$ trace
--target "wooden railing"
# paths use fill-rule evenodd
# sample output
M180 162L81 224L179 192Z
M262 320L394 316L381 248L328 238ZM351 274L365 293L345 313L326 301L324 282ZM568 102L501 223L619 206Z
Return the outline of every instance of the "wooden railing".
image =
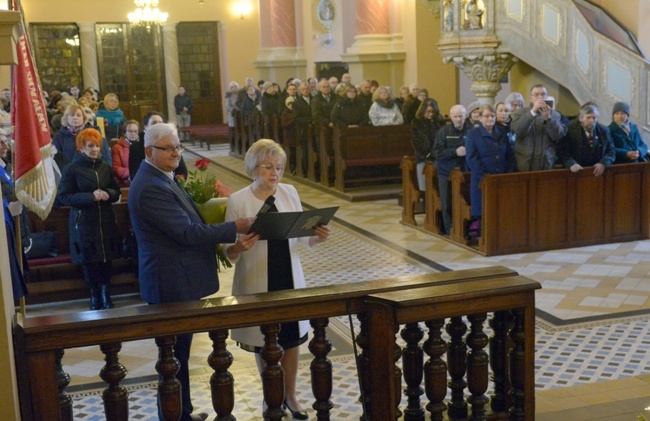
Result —
M72 402L65 389L71 380L62 368L64 349L98 345L107 358L100 375L108 383L103 397L107 420L125 419L128 412L128 393L121 383L128 371L118 362L122 342L155 337L159 350L157 370L162 379L158 387L164 419L176 419L180 411L180 387L174 376L179 366L173 357L175 335L208 331L215 351L206 360L214 372L210 383L214 410L220 419L231 419L234 405L234 380L228 369L233 361L226 345L228 329L260 325L265 337L265 346L261 354L266 363L262 379L268 419L276 421L283 417L283 373L279 363L284 350L276 343L280 322L309 319L314 331L309 347L313 355L311 384L315 400L313 406L319 420L330 420L332 381L332 365L327 356L332 348L326 334L327 318L355 313L362 323L356 341L362 351L358 358L367 419L395 419L399 398L399 369L390 369L388 377L377 375L395 364L394 333L400 323L408 323L408 331L414 330L413 322L425 320L430 330L430 339L422 345L432 359L424 366L418 334L405 336L408 344L404 351L404 368L409 404L407 411L414 410L421 369L428 380L431 363L436 366L435 381L426 385L427 394L432 403L426 408L433 414L443 414L446 377L441 359L446 348L452 396L449 415L454 415L452 408L466 406L462 391L467 386L473 396L469 401L475 414L480 415L485 376L483 348L488 344L480 324L487 312L496 311L491 325L495 333L490 342L490 361L499 402L491 406L493 413L505 416L509 410L511 419L533 419L534 413L534 354L534 291L539 285L503 267L413 276L357 283L163 305L147 306L24 319L17 314L14 325L15 349L23 420L72 420ZM449 346L440 342L439 329L443 318L451 318ZM388 325L377 324L375 320L386 320L386 305L397 312ZM467 328L460 318L468 314L472 333L463 342L463 334ZM467 345L472 349L466 374L462 360ZM509 310L513 314L512 330L503 319ZM508 330L515 346L510 352L505 336ZM508 392L514 398L510 401L501 397ZM381 302L381 315L373 314ZM509 375L503 370L512 366ZM396 295L379 295L398 291Z

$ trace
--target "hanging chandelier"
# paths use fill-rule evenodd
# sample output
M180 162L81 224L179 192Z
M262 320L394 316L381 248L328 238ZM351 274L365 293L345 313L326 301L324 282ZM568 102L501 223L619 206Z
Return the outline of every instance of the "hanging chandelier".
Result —
M136 7L135 11L128 14L128 18L131 25L140 26L145 26L148 32L153 25L164 25L167 21L168 17L168 13L160 11L158 7L159 0L133 0Z

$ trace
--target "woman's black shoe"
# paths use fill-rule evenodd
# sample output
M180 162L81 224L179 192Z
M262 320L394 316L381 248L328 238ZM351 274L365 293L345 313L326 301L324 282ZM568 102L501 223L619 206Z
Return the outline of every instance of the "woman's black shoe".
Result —
M306 420L308 419L308 415L306 411L294 411L288 404L286 400L284 402L285 407L289 410L289 411L292 415L293 419L302 420Z

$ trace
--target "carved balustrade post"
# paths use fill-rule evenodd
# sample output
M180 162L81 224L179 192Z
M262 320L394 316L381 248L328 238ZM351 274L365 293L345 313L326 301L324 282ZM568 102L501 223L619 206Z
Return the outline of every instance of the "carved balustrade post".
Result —
M429 402L425 407L431 414L431 421L442 421L444 411L448 408L444 402L446 395L447 365L442 356L447 352L447 344L442 338L442 332L441 330L444 325L444 319L424 322L429 330L429 337L424 344L423 349L429 357L428 361L424 365L425 391Z
M467 327L461 317L452 317L446 326L446 331L451 336L447 350L447 360L450 379L448 385L451 391L451 399L448 414L450 418L467 418L468 409L467 404L464 398L464 389L468 386L465 380L466 368L466 361L467 347L463 340L464 335L467 331Z
M510 351L510 378L512 386L510 392L510 396L512 400L512 405L509 409L509 414L510 420L525 420L524 406L525 370L525 349L524 345L525 339L525 308L510 310L513 318L513 325L510 331L509 335L513 343L513 347Z
M471 326L471 330L467 337L466 342L470 349L467 360L468 370L468 389L472 395L468 400L472 408L472 421L487 421L486 406L488 402L488 398L485 394L488 386L488 356L484 349L488 344L488 337L483 331L483 324L487 317L486 313L467 316Z
M491 395L490 405L493 412L502 412L506 410L507 406L507 392L510 388L510 384L508 374L509 367L508 362L508 342L507 331L511 325L511 318L508 311L500 311L494 313L490 319L489 324L493 331L490 340L489 348L490 360L490 366L492 370L493 392Z
M156 364L156 370L162 378L159 382L158 387L158 395L160 410L164 420L177 420L182 416L181 399L181 385L179 380L175 377L180 367L179 361L174 357L174 346L176 342L176 338L174 335L155 338L155 342L159 350L158 360Z
M226 347L226 341L228 337L228 329L221 329L209 332L209 336L212 341L212 346L213 350L208 358L208 364L214 371L210 379L211 395L213 407L218 416L218 420L223 421L235 421L236 418L232 415L235 401L234 392L234 380L232 375L228 370L233 362L233 357Z
M100 377L109 385L103 392L103 398L106 418L107 420L116 421L128 420L129 413L128 402L128 393L125 387L120 384L127 374L126 368L120 363L118 354L122 347L120 342L101 344L100 349L105 356L106 363L100 372Z
M425 392L421 386L423 375L423 350L418 343L424 338L424 333L418 323L407 323L401 331L401 337L408 345L402 350L404 379L407 385L404 393L408 398L407 407L404 412L404 421L425 420L425 415L424 410L420 404L420 396Z
M366 413L366 418L362 415L359 421L371 421L372 419L370 406L371 395L370 386L370 362L368 354L369 339L368 336L368 321L366 313L359 313L357 316L360 323L360 331L356 338L356 342L361 350L357 358L357 365L360 375L361 395L359 399Z
M326 328L330 322L327 318L311 319L310 323L314 331L314 335L309 344L309 350L314 356L310 366L312 390L315 398L315 402L312 406L317 412L317 419L320 421L330 421L330 412L333 407L331 399L333 385L332 370L332 362L326 357L332 351L332 344L327 337L326 332Z
M402 371L398 363L402 355L401 348L396 342L395 337L393 337L394 349L393 353L394 365L394 381L395 387L394 391L396 412L396 419L399 419L403 414L399 407L401 402L402 378ZM395 324L394 330L394 334L397 334L399 331L399 325Z
M64 371L61 362L64 355L64 350L62 349L55 352L55 369L58 391L59 413L60 411L62 421L71 421L73 418L72 403L72 399L65 390L65 389L69 384L71 380L69 375Z
M265 363L262 374L263 390L264 399L268 407L264 415L267 418L272 421L280 421L282 417L286 416L286 411L281 407L284 400L284 371L279 363L284 354L284 351L278 342L278 335L280 328L280 324L262 325L261 330L264 336L264 345L260 353L262 359Z

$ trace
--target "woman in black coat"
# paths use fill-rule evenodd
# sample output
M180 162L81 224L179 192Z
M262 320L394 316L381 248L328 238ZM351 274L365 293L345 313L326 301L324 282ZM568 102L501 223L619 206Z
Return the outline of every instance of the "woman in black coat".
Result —
M412 129L411 133L411 141L414 148L417 170L418 184L419 190L425 191L425 178L422 172L425 166L427 160L434 160L434 146L437 133L442 126L444 126L444 121L440 115L439 107L436 100L432 98L427 98L422 102L413 119L411 125Z
M114 308L110 295L111 260L121 256L121 242L112 203L117 202L120 196L120 188L112 173L112 168L101 160L100 151L103 139L97 130L88 128L80 132L76 139L77 153L72 163L65 167L58 189L57 198L62 205L72 207L69 220L70 250L73 263L83 265L85 280L91 293L90 310Z
M341 97L333 108L330 121L335 125L343 128L352 126L352 127L369 125L369 115L365 108L358 102L356 90L354 86L349 85L344 87L340 93Z

